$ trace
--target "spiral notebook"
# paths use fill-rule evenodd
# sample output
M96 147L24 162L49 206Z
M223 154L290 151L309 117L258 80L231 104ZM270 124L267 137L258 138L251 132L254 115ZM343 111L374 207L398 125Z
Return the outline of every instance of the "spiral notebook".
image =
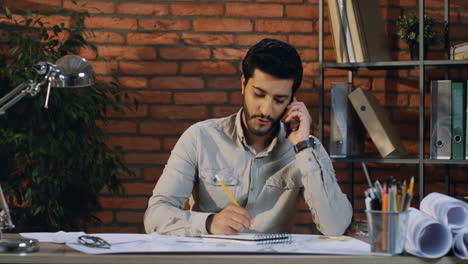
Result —
M223 239L226 242L250 243L259 245L264 244L291 243L292 239L290 234L282 233L240 233L236 235L203 235L199 236L204 239L221 242Z

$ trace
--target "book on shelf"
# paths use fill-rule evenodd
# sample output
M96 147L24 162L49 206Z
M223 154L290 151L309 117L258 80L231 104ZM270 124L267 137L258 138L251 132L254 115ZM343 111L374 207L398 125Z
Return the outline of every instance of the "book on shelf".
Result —
M365 130L358 118L348 99L348 95L352 92L353 88L352 83L344 82L332 82L331 95L330 122L330 157L335 158L343 158L351 156L355 156L364 153L364 148Z
M430 159L441 159L448 160L451 158L452 146L451 142L452 138L452 84L451 80L433 80L431 83L431 97L430 132Z
M337 63L348 63L349 59L347 50L346 46L346 42L343 29L341 25L341 19L337 0L329 0L328 3L330 17L332 33L333 42L334 44Z
M465 152L466 144L465 146L466 122L466 87L464 82L452 82L452 160L465 160Z
M349 62L354 63L356 62L356 59L354 53L353 40L352 42L351 34L349 26L347 13L346 0L338 0L338 7L340 15L341 23L343 30L345 38L346 45L347 51L348 52Z
M360 88L356 88L348 97L372 140L383 158L388 157L398 157L407 156L407 153L392 125L384 108L380 105L375 97L369 92Z
M450 58L453 60L461 60L468 59L468 42L466 42L464 43L458 44L451 47L450 52Z

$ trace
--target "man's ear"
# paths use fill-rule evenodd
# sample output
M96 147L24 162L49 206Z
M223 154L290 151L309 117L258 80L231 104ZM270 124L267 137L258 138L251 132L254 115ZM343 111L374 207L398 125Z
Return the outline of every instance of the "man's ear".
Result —
M242 95L244 95L245 89L245 78L243 74L241 77L241 89Z

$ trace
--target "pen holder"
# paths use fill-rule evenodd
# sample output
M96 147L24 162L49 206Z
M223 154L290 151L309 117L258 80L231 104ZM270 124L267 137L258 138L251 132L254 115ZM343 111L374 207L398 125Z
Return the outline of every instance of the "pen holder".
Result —
M369 210L366 210L368 225L369 240L371 247L371 252L376 253L376 255L397 255L402 253L405 246L407 225L408 223L408 211L393 212Z

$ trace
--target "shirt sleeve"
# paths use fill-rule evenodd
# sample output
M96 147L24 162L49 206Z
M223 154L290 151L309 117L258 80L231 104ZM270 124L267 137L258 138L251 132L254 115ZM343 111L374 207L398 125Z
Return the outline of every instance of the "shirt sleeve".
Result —
M205 213L192 211L183 209L188 199L191 195L197 175L197 130L194 125L184 132L176 144L171 154L167 164L153 191L152 197L149 200L148 207L144 216L144 224L146 233L156 232L162 234L184 236L194 236L207 233L206 226L207 217L212 213Z
M304 198L310 209L314 221L319 231L326 235L342 235L351 222L353 212L352 207L345 194L343 194L336 180L335 174L331 160L328 154L320 142L316 139L317 144L315 148L308 148L297 153L296 158L301 174L302 180L304 187Z

